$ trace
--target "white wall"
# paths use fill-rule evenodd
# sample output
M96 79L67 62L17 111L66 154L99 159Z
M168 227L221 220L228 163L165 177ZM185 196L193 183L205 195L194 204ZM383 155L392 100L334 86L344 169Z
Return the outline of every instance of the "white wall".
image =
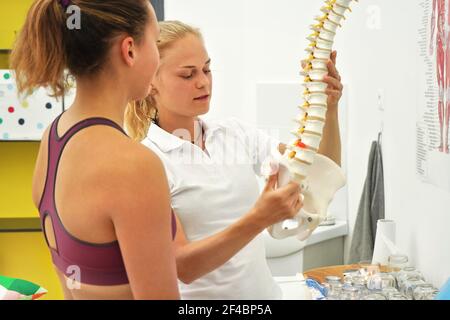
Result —
M348 139L344 139L348 158L348 215L352 232L366 173L368 154L372 140L376 139L383 119L384 124L383 143L385 174L386 218L397 221L397 243L400 249L409 255L411 260L436 286L440 286L450 275L450 193L419 181L415 173L416 103L419 94L416 67L418 51L417 44L418 23L421 17L418 6L419 0L364 0L357 4L336 39L335 48L338 52L338 67L345 82L348 86L346 107L348 115ZM166 18L182 20L200 27L204 33L209 51L212 58L215 83L211 117L224 117L235 116L253 123L262 118L260 114L272 114L281 108L292 108L296 106L282 104L260 110L257 97L257 82L285 83L300 82L299 72L299 60L305 56L304 48L308 45L305 36L309 33L308 26L319 12L322 1L290 0L269 1L263 0L166 0ZM378 110L378 91L384 92L383 96L385 112ZM376 13L380 14L378 26Z
M439 287L450 275L450 192L421 182L416 175L416 142L417 98L421 95L417 64L419 64L418 31L422 16L419 5L420 0L374 1L365 0L360 3L361 7L350 19L340 39L341 46L342 68L352 88L349 94L350 115L349 120L349 191L350 195L349 208L350 221L354 221L357 210L366 168L371 139L375 139L382 120L384 124L383 142L386 208L386 218L395 220L397 224L397 244L400 249L408 254L413 264L423 271L427 278ZM377 105L377 94L379 90L384 91L384 112L379 111ZM369 28L373 25L372 14L378 10L381 15L379 29Z
M212 66L214 81L214 93L211 113L211 117L226 116L238 116L247 121L255 123L257 113L256 102L256 82L261 81L298 81L299 62L301 57L299 53L307 46L303 36L298 30L306 30L310 18L320 7L319 2L314 8L308 5L307 10L290 10L290 8L298 8L298 1L292 0L273 1L265 0L166 0L166 19L178 19L200 27L206 39L208 49L213 61ZM274 112L278 106L274 106L274 110L264 110L270 113Z

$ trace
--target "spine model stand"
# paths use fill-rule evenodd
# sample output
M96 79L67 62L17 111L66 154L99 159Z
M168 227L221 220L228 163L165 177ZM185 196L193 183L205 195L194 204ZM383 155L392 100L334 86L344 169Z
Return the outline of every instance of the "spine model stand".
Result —
M299 108L301 112L295 120L298 126L292 133L296 138L287 146L287 150L279 161L279 175L278 186L286 185L290 180L299 183L302 191L304 206L295 219L296 223L293 228L286 227L286 223L281 222L268 228L269 233L275 238L280 239L295 235L301 240L305 240L320 223L326 218L328 206L337 191L345 185L345 177L340 167L330 159L317 153L319 149L326 120L328 95L326 93L327 83L321 81L328 73L327 62L330 58L336 33L345 17L345 13L351 10L349 6L351 2L356 0L327 0L325 4L321 9L324 15L314 18L318 21L310 27L314 31L308 38L310 44L306 51L310 54L306 60L306 65L301 73L304 78L304 85L303 101Z

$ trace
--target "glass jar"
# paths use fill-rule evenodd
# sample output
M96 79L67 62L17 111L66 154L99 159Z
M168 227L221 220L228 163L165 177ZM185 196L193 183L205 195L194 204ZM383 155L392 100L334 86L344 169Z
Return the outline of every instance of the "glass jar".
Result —
M391 272L397 272L403 269L408 266L408 257L407 255L397 254L393 254L395 255L390 255L388 258L388 270Z
M348 286L343 288L342 287L341 300L359 300L360 298L360 293L358 289L358 288L352 286Z
M360 276L359 270L355 269L351 269L343 272L343 281L344 285L352 285L353 281L353 277L356 277Z
M396 280L395 276L391 273L382 273L382 284L381 289L390 288L396 288Z
M369 290L382 290L386 288L395 288L396 286L396 282L395 278L392 274L388 273L379 273L374 275L373 275L368 279L367 286Z
M341 281L341 277L337 276L328 276L325 278L325 282L328 283L337 283L335 282L340 283Z
M343 288L343 285L339 282L333 282L335 283L331 283L327 284L329 285L327 297L328 300L340 300Z
M367 281L365 277L363 276L358 274L358 275L353 276L352 279L352 284L355 285L366 285L367 283Z
M362 298L362 300L387 300L387 299L383 294L377 293L374 293L370 294Z
M406 295L411 301L413 298L413 293L416 288L420 285L426 284L424 283L426 282L422 278L414 276L410 276L404 281L403 286L403 294Z
M420 279L424 280L424 278L420 271L416 270L416 268L412 267L405 267L405 268L399 271L396 278L397 280L397 286L400 292L404 294L405 288L405 282L409 277L414 278L412 277L418 278L422 278Z
M349 275L345 275L343 281L343 285L346 286L351 286L353 283L353 276Z
M362 299L367 296L371 294L371 293L365 285L356 285L358 284L352 286L357 289L359 293L359 298Z
M392 287L383 288L381 293L389 300L390 300L391 296L400 294L400 293L396 288Z
M360 273L364 276L370 277L372 275L380 272L380 264L378 263L372 263L372 261L360 261L358 264L359 270L360 268Z
M359 274L352 277L352 281L351 286L352 286L358 289L360 296L360 298L362 298L370 293L367 287L367 282L365 277Z
M416 300L433 300L438 293L440 291L432 285L427 283L423 284L421 284L416 287L413 291L413 299Z
M408 298L404 295L400 293L396 293L398 294L393 294L387 299L390 300L408 300Z

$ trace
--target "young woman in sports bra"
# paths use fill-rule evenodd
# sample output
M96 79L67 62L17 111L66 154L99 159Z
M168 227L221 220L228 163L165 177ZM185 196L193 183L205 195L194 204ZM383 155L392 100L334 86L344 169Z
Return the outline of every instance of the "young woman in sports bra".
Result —
M168 184L162 164L158 157L146 147L131 140L123 130L124 112L128 101L146 97L150 92L151 82L159 63L157 44L159 33L156 16L148 0L36 0L29 11L24 27L18 37L11 59L20 94L38 87L49 87L57 97L62 97L66 91L65 70L75 78L77 87L76 98L72 106L54 121L44 133L35 169L33 184L33 200L39 210L46 241L66 299L179 299L177 276L172 241L177 231L170 205ZM79 9L81 28L72 28L68 19L78 11L66 10L71 4Z

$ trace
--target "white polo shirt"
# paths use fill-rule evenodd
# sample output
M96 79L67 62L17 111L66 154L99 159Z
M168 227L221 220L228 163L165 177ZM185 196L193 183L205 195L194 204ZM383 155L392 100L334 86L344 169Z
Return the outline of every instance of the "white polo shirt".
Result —
M278 147L279 142L263 132L234 119L219 122L199 120L205 132L205 144L207 153L188 141L178 138L180 131L173 135L152 124L147 137L142 143L158 154L164 164L170 187L172 208L181 222L188 241L193 242L212 236L230 226L248 212L256 202L259 196L259 187L255 173L259 174L262 163L270 154L273 149ZM223 265L188 285L178 281L182 299L237 299L241 300L260 299L281 299L282 293L272 276L266 261L264 241L261 233Z

